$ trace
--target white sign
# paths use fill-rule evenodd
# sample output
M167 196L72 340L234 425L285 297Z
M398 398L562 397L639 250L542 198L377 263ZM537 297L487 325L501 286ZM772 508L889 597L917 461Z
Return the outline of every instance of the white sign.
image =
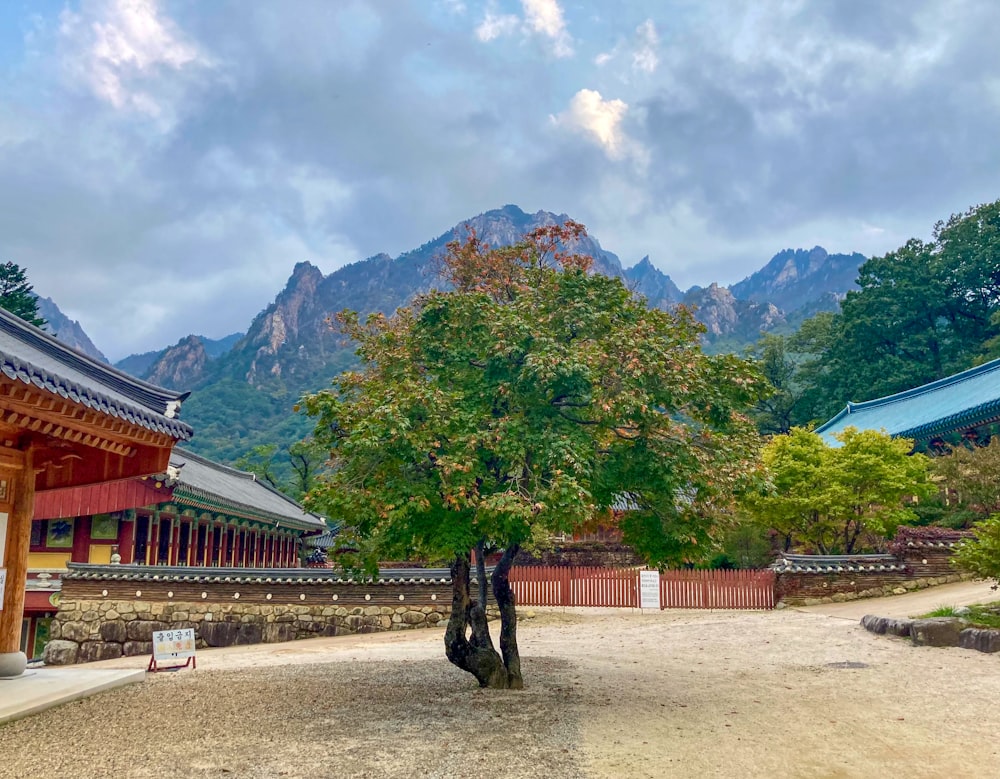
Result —
M4 610L3 609L3 603L5 592L6 583L7 575L7 568L0 568L0 611Z
M6 539L8 522L8 514L5 512L0 512L0 566L5 562Z
M660 576L658 571L652 571L642 570L640 573L640 608L660 609Z
M195 636L193 628L162 631L154 631L152 635L153 649L153 661L158 664L164 662L193 658L195 654Z

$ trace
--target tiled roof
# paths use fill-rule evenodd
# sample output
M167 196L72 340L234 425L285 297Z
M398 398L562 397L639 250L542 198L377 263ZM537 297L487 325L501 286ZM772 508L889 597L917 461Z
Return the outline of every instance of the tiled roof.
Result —
M884 430L892 436L925 440L954 431L1000 420L1000 360L995 360L963 372L893 395L861 403L848 403L846 408L816 430L830 445L839 445L833 436L852 426L862 430Z
M178 440L191 439L192 428L175 417L181 403L190 393L168 390L146 383L60 343L55 338L0 308L0 370L8 377L60 396L106 415L124 419L133 424L168 435Z
M296 502L256 478L254 474L225 466L176 447L169 458L172 472L168 474L168 483L172 481L174 501L196 505L209 510L222 510L252 519L267 521L302 530L325 530L327 526L322 518L306 511Z
M194 583L229 582L236 584L251 584L268 583L285 584L366 583L345 577L343 573L326 569L294 568L281 569L181 567L86 564L70 562L63 578L69 580L95 580L163 583L172 582L190 582ZM449 569L434 568L380 569L378 580L373 583L387 585L421 583L451 584L451 575Z
M886 554L860 555L799 555L782 553L781 558L770 567L778 573L804 573L827 574L861 572L882 572L903 571L907 568L895 556Z

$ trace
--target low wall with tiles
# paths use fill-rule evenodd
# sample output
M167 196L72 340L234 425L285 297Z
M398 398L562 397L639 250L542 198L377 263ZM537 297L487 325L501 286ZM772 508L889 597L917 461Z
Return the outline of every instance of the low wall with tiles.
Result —
M959 571L952 563L952 555L956 544L970 535L963 531L942 532L938 529L908 528L892 543L894 554L841 556L803 555L783 555L773 567L776 572L776 598L785 605L810 605L897 594L912 590L970 579L971 575ZM935 531L931 537L920 537L920 531Z
M153 631L194 628L198 648L287 641L302 638L432 627L448 619L452 589L447 570L393 571L390 576L375 583L355 583L326 572L299 569L276 571L241 569L176 569L71 565L71 571L63 577L61 605L51 625L51 637L44 654L46 664L61 665L151 653Z

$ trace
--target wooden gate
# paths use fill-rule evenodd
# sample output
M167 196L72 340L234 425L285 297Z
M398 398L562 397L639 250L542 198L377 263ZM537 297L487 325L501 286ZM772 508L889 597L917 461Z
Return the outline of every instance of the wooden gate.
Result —
M637 608L639 604L639 570L570 566L516 566L511 569L510 580L518 606L577 606ZM660 574L660 608L715 609L744 609L765 610L774 608L774 571L766 570L670 570Z

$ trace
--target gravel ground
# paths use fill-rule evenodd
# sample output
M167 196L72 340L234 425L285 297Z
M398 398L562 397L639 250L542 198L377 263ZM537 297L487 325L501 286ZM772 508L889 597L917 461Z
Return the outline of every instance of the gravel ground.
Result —
M786 610L782 612L544 613L522 622L520 635L527 689L519 692L484 691L444 659L441 630L337 638L200 652L198 669L150 675L145 683L115 690L0 727L0 777L470 777L488 775L519 777L864 777L899 774L909 779L1000 776L998 657L965 650L916 648L901 640L872 636L852 621ZM116 664L142 663L141 657Z

